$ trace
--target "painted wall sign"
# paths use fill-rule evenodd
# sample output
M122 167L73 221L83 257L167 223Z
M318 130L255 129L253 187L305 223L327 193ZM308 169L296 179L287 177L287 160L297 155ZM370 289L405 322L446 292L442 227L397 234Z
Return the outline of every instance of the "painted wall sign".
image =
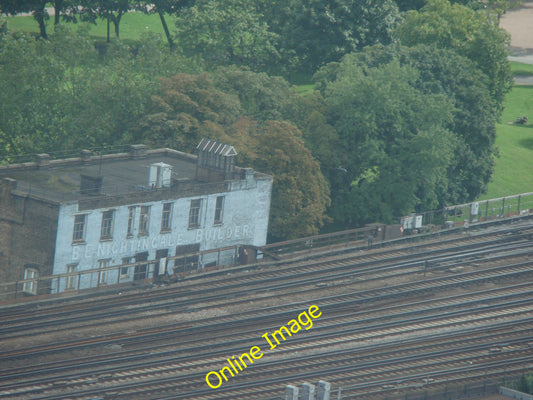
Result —
M96 245L72 245L72 261L77 261L86 258L94 258L101 259L116 256L121 256L132 255L138 252L172 247L185 244L191 244L190 235L186 235L181 234L167 234L154 236L138 237L133 237L129 239L118 241L100 242ZM199 229L195 230L195 243L210 242L222 242L235 241L249 239L253 237L253 231L249 225L239 225L235 226L223 226L210 229Z

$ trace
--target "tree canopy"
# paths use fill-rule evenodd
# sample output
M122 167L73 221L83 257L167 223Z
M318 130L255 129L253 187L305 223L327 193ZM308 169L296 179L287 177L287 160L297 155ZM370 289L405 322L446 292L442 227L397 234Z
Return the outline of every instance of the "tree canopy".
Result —
M484 1L490 10L479 10L480 0L362 1L273 0L268 2L253 0L171 0L143 1L57 0L52 3L64 21L102 19L116 25L116 35L103 47L87 34L87 23L76 31L58 22L49 33L42 29L38 39L0 27L0 155L3 163L20 154L140 142L192 151L202 136L229 142L239 150L239 163L274 175L274 185L270 238L284 239L316 233L329 219L350 228L369 222L390 222L408 213L472 200L485 191L493 171L495 155L495 126L502 109L503 99L512 84L506 48L508 37L499 27L493 9L510 5L511 1ZM118 25L125 12L132 9L159 16L165 35L143 34L140 40L120 40ZM31 12L46 18L43 2L0 0L0 9L6 13ZM287 80L307 82L314 73L316 84L301 95ZM165 25L168 13L176 16L175 27Z
M303 0L288 2L281 0L274 0L267 2L258 2L271 28L279 37L279 50L283 55L287 67L300 71L315 71L319 66L332 61L338 61L344 55L369 45L379 43L386 44L392 41L392 32L400 20L400 16L396 4L391 0L333 0Z
M306 147L300 130L293 124L287 121L270 119L280 117L280 106L277 102L283 92L289 92L288 85L278 78L269 78L264 74L258 74L233 68L217 70L216 81L206 74L197 75L181 74L161 81L161 93L152 97L152 105L149 113L140 121L133 140L162 144L192 151L201 137L205 136L232 143L239 153L238 161L274 176L274 182L269 235L279 240L317 233L326 220L326 210L329 203L329 188L318 163ZM247 100L246 104L241 103L241 98ZM238 90L245 86L247 90Z
M500 114L505 94L511 89L513 81L507 56L508 34L503 30L483 11L476 11L458 4L451 4L446 0L428 0L427 4L420 11L410 10L405 15L405 20L396 29L395 34L404 46L414 46L418 44L434 45L439 48L452 50L458 54L468 58L489 78L489 87L492 97L496 102Z
M437 187L446 184L446 171L451 159L454 138L446 126L452 118L452 106L443 94L425 93L417 87L418 73L416 69L402 65L396 60L374 67L360 67L355 55L348 55L338 64L330 67L318 76L322 80L323 94L330 109L330 118L339 135L342 150L341 165L346 170L340 186L332 189L332 214L337 220L355 224L360 224L378 220L386 222L417 209L432 208L438 204Z
M201 57L212 66L221 65L246 65L257 70L264 70L274 63L278 57L276 47L277 35L270 31L267 24L255 3L249 0L227 0L223 2L215 0L197 0L194 5L188 8L178 15L177 28L177 38L184 52L192 57Z
M448 169L448 187L439 190L439 205L470 201L485 191L494 167L494 157L498 154L495 145L495 127L498 110L497 102L491 97L488 77L481 72L472 61L448 49L440 49L433 45L428 46L422 45L411 48L399 46L377 47L369 48L353 57L360 67L375 67L389 63L393 60L398 60L402 65L415 67L419 74L414 86L425 93L439 93L445 95L453 106L452 111L453 118L446 126L455 135L453 157Z

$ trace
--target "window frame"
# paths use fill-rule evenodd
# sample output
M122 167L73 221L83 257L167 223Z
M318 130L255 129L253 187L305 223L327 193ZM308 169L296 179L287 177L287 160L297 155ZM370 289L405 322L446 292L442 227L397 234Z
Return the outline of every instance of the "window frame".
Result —
M85 241L87 221L87 213L83 213L85 214L78 214L74 215L73 233L72 240L73 243L84 243ZM79 218L83 218L82 222L78 221ZM81 226L81 229L78 229L79 226Z
M38 294L37 293L38 287L39 271L37 268L33 267L25 267L24 272L24 280L31 279L33 279L31 281L23 283L23 289L22 287L23 292L34 295ZM30 272L31 272L31 276L28 276Z
M128 218L127 233L127 237L131 237L134 236L135 223L136 207L137 206L132 206L128 207Z
M214 225L222 225L223 223L223 215L225 200L225 196L217 196L215 206ZM220 202L222 204L219 204L219 200Z
M173 202L166 202L168 203L163 203L162 215L161 220L161 232L170 232L172 228ZM167 211L166 207L170 208Z
M140 214L139 219L139 228L138 235L141 236L147 236L149 235L149 231L150 217L151 206L141 206Z
M98 270L99 268L98 274L97 285L99 286L103 284L103 285L107 285L107 270L102 271L101 269L104 269L109 267L110 265L111 259L107 258L109 259L102 259L98 260Z
M121 279L128 278L129 278L129 272L130 268L128 267L122 267L121 265L119 273L121 278ZM125 257L123 258L122 259L122 265L126 265L134 263L133 262L133 257Z
M77 282L77 278L78 278L76 275L66 276L65 289L66 290L74 290ZM77 269L78 265L76 264L71 264L66 266L66 273L68 274L77 272Z
M100 240L110 240L113 238L114 218L115 214L115 210L108 210L102 212L101 227L100 236Z
M202 199L194 199L190 201L189 220L188 228L191 229L199 228L200 226L201 217Z

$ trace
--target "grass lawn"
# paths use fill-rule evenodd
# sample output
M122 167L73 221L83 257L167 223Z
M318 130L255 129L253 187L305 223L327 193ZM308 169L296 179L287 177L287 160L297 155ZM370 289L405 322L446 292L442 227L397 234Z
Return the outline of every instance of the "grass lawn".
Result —
M147 15L136 12L130 12L123 16L120 25L120 38L126 40L134 40L139 39L144 32L153 32L161 35L166 40L159 16L157 15ZM39 33L38 22L31 16L6 17L9 31L22 31L26 32ZM96 25L91 23L89 33L92 37L106 39L107 25L104 20L98 19ZM165 18L170 31L174 30L176 18L171 16L166 15ZM53 16L47 22L47 33L53 33ZM111 38L115 37L113 24L110 24L110 31ZM76 24L68 24L72 27Z
M296 90L300 95L304 96L312 94L315 88L315 84L305 84L301 85L296 85Z
M496 144L499 149L500 156L496 161L496 165L492 181L489 185L488 193L480 198L482 200L533 191L533 85L515 85L511 92L507 95L505 102L505 109L502 116L502 123L497 125L497 135ZM526 116L530 119L527 124L523 125L508 124L520 116Z
M510 63L511 65L511 69L514 75L524 76L533 75L533 64L528 64L512 61Z

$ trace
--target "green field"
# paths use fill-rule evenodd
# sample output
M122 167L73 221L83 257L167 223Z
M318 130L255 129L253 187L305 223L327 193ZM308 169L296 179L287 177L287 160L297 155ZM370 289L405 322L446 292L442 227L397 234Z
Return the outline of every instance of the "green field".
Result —
M497 125L497 135L496 144L499 149L500 156L496 161L496 166L492 181L489 185L488 193L479 199L486 199L527 192L533 192L533 85L515 85L511 92L507 96L505 102L505 109L503 113L501 123ZM533 65L523 64L512 62L513 73L523 75L533 75ZM520 116L526 116L530 119L526 125L511 124Z
M120 38L124 40L134 40L139 39L144 32L151 32L161 34L164 38L164 32L158 15L147 15L137 12L130 12L123 16L120 25ZM7 17L8 30L13 31L21 31L26 32L39 33L39 26L35 19L31 16ZM94 37L105 39L107 34L107 25L104 20L99 19L96 24L90 24L89 34ZM174 31L176 18L168 15L165 18L170 31ZM47 32L52 33L54 28L52 16L47 22ZM110 26L110 37L114 38L115 36L113 23Z
M511 61L510 64L514 75L521 76L529 76L533 75L533 64L526 64L513 61Z

